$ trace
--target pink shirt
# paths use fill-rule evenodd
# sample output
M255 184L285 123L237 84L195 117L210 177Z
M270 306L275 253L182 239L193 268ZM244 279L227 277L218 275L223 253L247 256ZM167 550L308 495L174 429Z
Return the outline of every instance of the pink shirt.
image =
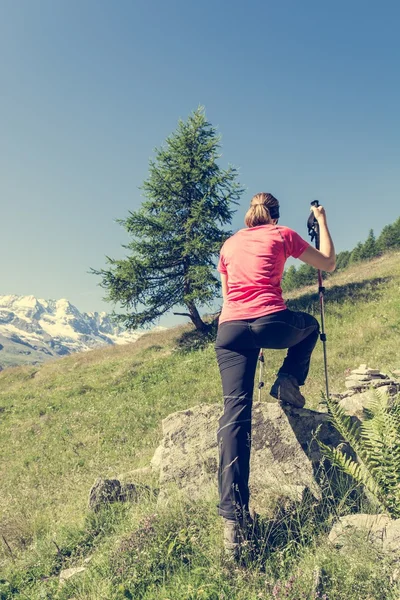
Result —
M289 256L297 258L305 251L309 244L294 231L284 226L277 226L268 224L240 230L226 241L221 249L218 267L218 272L227 274L228 290L227 297L223 304L219 322L256 318L265 315L286 309L282 296L281 283L285 262Z

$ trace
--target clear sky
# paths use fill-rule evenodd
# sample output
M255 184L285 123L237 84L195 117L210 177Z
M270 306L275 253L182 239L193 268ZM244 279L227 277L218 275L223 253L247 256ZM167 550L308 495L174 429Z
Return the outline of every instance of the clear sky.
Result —
M246 189L231 228L240 229L251 195L262 190L273 193L281 202L281 222L307 237L306 224L310 201L317 197L325 206L337 250L350 249L373 228L376 234L400 215L400 44L399 40L400 2L394 1L337 0L333 2L286 0L211 1L171 0L0 0L0 157L1 261L0 294L31 294L43 298L67 298L83 311L111 310L96 277L88 273L90 267L104 268L106 255L120 259L128 234L114 221L139 208L143 199L139 188L148 175L148 164L153 152L199 104L205 106L207 118L222 135L221 167L231 163L240 170L240 182ZM167 316L160 323L166 325L177 322Z

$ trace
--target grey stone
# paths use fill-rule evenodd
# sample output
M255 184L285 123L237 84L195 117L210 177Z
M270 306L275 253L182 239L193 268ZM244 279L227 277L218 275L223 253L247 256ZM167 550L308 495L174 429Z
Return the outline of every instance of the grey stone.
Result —
M352 374L345 379L347 380L360 381L362 382L371 380L373 376L366 374L359 374L352 372Z
M400 559L400 519L391 519L387 514L378 514L374 515L366 514L357 514L343 517L334 525L329 535L329 541L337 547L345 549L349 538L353 532L365 532L366 538L374 545L376 549L386 554L392 559L396 561Z
M394 584L398 583L398 582L400 578L400 568L398 567L394 569L391 575L390 580L391 583Z
M91 556L86 557L83 562L86 564L90 563L92 561L93 557L93 555L89 555Z
M150 492L151 488L147 485L128 483L122 483L117 479L112 479L110 480L98 478L92 487L89 493L88 508L96 512L104 505L116 502L124 502L129 501L137 502L144 491L145 492Z
M161 446L162 445L158 446L150 462L151 467L154 471L159 472L161 467L162 455L163 451L163 447Z
M365 417L363 398L362 398L364 394L354 394L351 396L343 398L337 402L345 412L346 414L356 416L359 420Z
M371 382L371 387L374 388L380 388L388 386L392 391L389 393L394 394L399 393L400 389L400 383L390 379L391 378L387 378L387 379L376 381Z
M139 493L138 489L136 485L132 483L124 483L126 484L121 484L121 491L119 499L119 501L123 502L128 501L137 501L139 494Z
M358 369L351 370L351 374L358 375L379 375L382 373L377 369L373 369L365 367L366 368L361 368L365 365L361 365Z
M360 379L358 379L354 376L345 379L345 385L347 389L360 389L374 387L378 387L391 384L395 385L395 384L399 385L399 382L397 382L385 375L381 375L378 377L373 377L366 379L362 379L360 375Z
M321 458L319 446L313 439L313 433L320 425L319 436L325 444L336 445L340 442L339 435L331 425L327 414L305 409L284 409L277 403L259 403L253 405L252 447L250 473L250 485L252 508L261 514L270 514L282 498L294 501L301 501L305 493L309 493L316 498L320 498L320 489L314 478L314 467ZM155 463L158 464L160 456L160 501L166 502L176 488L194 500L202 498L206 494L217 494L218 451L216 434L222 410L221 404L197 406L188 410L171 414L162 422L163 438L161 446L157 449Z
M149 465L150 466L141 467L129 472L129 475L141 478L151 475L153 471L152 467Z
M67 580L71 579L74 576L85 571L87 569L84 567L76 567L67 569L61 571L59 577L59 581L60 585L64 584Z
M347 415L354 416L361 420L365 417L365 410L374 398L376 393L379 393L382 398L386 398L389 402L389 398L398 393L400 386L397 384L385 380L378 386L372 386L358 390L353 390L353 394L345 394L338 402Z
M356 388L360 388L365 387L370 384L370 381L364 382L359 380L351 379L346 379L345 383L345 387L349 389Z
M341 399L347 398L350 397L360 392L355 388L351 388L353 389L349 389L344 393L342 394Z
M121 482L117 479L110 479L112 480L97 478L89 493L88 508L96 512L103 505L119 501L121 494Z

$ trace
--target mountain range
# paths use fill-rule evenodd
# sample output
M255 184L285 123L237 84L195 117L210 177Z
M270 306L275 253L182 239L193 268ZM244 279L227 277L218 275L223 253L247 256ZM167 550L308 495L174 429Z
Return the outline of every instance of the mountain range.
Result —
M0 299L0 370L6 367L24 364L38 364L50 359L66 355L79 351L86 351L103 345L122 344L135 342L144 332L136 330L128 331L115 324L106 312L99 312L82 313L66 299L54 300L39 299L33 296L2 295Z

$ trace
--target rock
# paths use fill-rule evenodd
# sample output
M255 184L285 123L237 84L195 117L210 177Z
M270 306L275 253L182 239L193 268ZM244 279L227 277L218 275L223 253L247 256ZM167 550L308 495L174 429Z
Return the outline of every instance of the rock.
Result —
M158 472L160 471L162 458L163 448L161 444L156 450L150 462L151 467L154 471Z
M139 485L131 483L122 483L117 479L110 480L98 478L92 487L89 493L88 508L96 512L104 505L116 502L137 501L143 492L151 492L151 487L144 485Z
M373 399L376 393L378 393L381 398L386 398L392 394L393 390L392 386L387 384L378 387L379 391L377 392L376 388L372 388L357 394L365 408L368 405Z
M136 501L138 498L139 493L136 485L131 483L127 483L125 484L121 484L121 491L119 499L119 501L125 502L126 501Z
M376 379L377 375L361 374L359 372L359 374L352 372L352 373L346 380L350 381L350 380L363 382L368 381L375 377Z
M361 420L365 417L363 398L364 394L354 394L350 397L346 397L338 401L338 403L343 409L347 415L351 415L356 417Z
M356 375L380 375L380 373L379 369L373 369L369 368L365 365L359 365L361 366L357 369L351 370L350 373Z
M142 467L135 469L129 473L132 476L136 476L138 477L143 476L141 477L145 476L145 477L152 474L153 470L151 466L145 466L147 467Z
M370 385L373 388L381 388L386 386L390 386L392 389L392 393L394 394L399 392L400 390L400 382L398 382L389 378L387 378L383 380L372 381Z
M366 384L369 384L369 380L366 381L366 382L355 379L349 378L350 379L346 379L345 384L346 388L360 388L365 387Z
M368 537L369 532L383 531L386 526L390 523L391 519L387 514L357 514L355 515L349 515L342 517L335 523L330 532L328 538L330 542L338 548L343 548L347 543L349 535L355 531L365 531Z
M100 509L102 505L119 501L121 494L121 484L119 480L115 479L110 480L98 478L90 490L89 495L88 508L96 512Z
M397 394L400 389L399 385L393 382L382 381L381 385L377 386L372 386L365 389L361 389L354 393L350 394L345 394L338 402L347 415L354 416L361 420L365 419L365 410L369 405L377 392L382 398L386 397L388 403L391 397Z
M64 584L65 582L74 576L85 571L87 569L84 567L74 567L76 568L71 568L60 571L59 580L60 585Z
M329 541L338 548L345 549L350 535L355 532L365 532L366 537L374 546L378 551L385 553L391 560L398 561L400 557L400 519L391 519L387 514L378 514L374 515L366 514L357 514L343 517L334 525L329 535Z
M373 369L369 368L364 363L356 369L350 371L346 371L348 374L345 381L345 385L347 389L354 389L359 388L366 387L377 382L381 380L388 379L388 376L377 369Z
M325 444L336 445L340 442L339 435L330 423L328 415L305 409L284 409L277 403L255 403L253 409L252 445L250 475L250 486L253 510L265 515L273 511L280 499L284 498L294 501L301 501L305 493L309 493L316 498L320 498L320 489L314 478L314 467L321 457L318 444L312 440L312 432L321 426L319 436ZM213 405L200 405L188 410L171 414L162 422L163 440L152 461L157 464L160 459L160 501L167 501L173 487L177 486L179 490L194 500L202 498L208 493L216 495L217 487L218 452L216 434L222 409L220 404Z
M390 582L393 584L399 583L398 582L400 578L400 568L398 567L394 569L390 578Z
M367 408L375 393L374 390L380 389L387 397L393 396L400 392L400 382L392 378L376 369L368 368L366 364L362 364L356 369L351 370L346 370L347 376L345 382L346 392L341 394L332 394L332 398L336 398L340 405L348 415L351 415L361 419L365 417L365 408Z

